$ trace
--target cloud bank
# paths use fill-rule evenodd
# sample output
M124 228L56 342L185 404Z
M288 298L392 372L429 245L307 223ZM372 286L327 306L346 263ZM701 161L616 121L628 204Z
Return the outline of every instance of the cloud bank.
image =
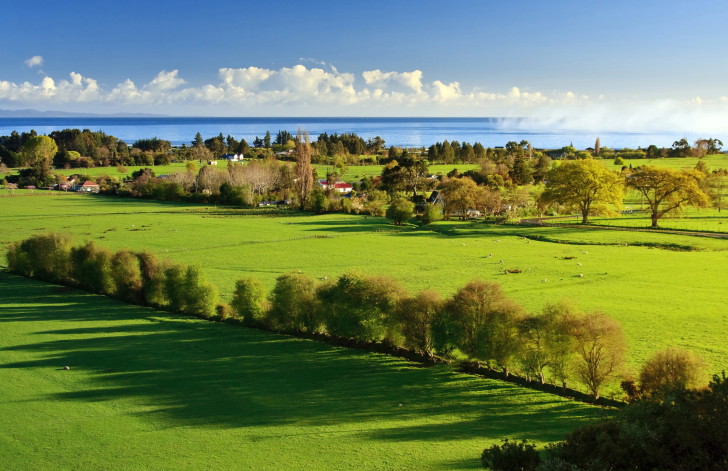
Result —
M256 67L218 69L218 79L202 85L190 85L176 70L159 72L150 82L139 86L128 78L114 86L102 86L94 79L71 71L68 78L57 81L47 75L37 84L29 82L17 83L0 80L0 106L8 108L33 107L99 112L148 111L177 115L240 116L453 116L522 117L539 118L527 124L564 128L627 131L673 130L702 132L723 131L728 127L728 97L704 98L682 101L668 98L656 101L637 101L611 100L602 95L595 98L570 91L540 92L514 86L507 90L497 91L479 87L466 90L456 81L427 80L421 70L403 72L372 70L356 74L338 71L335 67L309 59L301 60L323 65L309 68L301 64L276 70ZM44 58L36 56L24 62L28 67L41 66Z

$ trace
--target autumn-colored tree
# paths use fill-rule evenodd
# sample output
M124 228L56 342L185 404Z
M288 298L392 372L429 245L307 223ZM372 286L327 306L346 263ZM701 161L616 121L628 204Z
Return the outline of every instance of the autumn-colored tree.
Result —
M631 174L627 179L627 185L641 193L647 201L651 212L652 227L658 227L658 220L666 214L678 212L689 206L704 207L710 203L710 197L699 187L704 174L697 170L676 170L668 168L649 166L642 166Z
M688 388L700 386L704 364L702 360L691 352L677 348L668 348L657 352L641 366L639 375L640 391L643 396L648 396L664 394L676 388Z
M587 224L589 214L613 214L609 204L621 207L624 191L624 185L623 178L617 173L609 171L600 161L590 159L563 162L560 166L548 172L546 188L541 195L542 201L547 204L557 203L578 209L582 216L582 223Z
M303 210L306 208L306 201L310 192L313 188L313 178L311 166L311 147L308 131L302 134L300 127L298 130L296 144L296 186L300 209Z
M479 206L482 207L486 197L484 188L477 185L471 178L464 177L462 178L453 178L442 192L445 203L444 212L447 215L456 215L463 220L467 219L469 209L474 209Z

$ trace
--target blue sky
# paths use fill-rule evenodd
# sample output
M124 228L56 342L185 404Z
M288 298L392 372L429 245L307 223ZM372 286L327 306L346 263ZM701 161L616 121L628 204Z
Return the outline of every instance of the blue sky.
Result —
M463 1L275 2L175 2L134 0L122 2L34 2L32 10L18 1L5 6L0 45L0 109L27 108L98 112L149 111L179 115L270 115L533 116L562 118L577 111L612 116L628 113L636 120L649 121L668 112L706 121L722 118L728 106L728 32L723 23L728 14L727 1L659 2L586 2L582 1L518 2Z

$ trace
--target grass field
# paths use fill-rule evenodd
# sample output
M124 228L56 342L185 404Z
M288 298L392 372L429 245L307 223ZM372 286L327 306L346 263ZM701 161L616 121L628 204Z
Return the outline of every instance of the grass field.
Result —
M74 234L77 241L92 240L110 248L148 249L182 263L199 263L228 302L236 280L248 274L259 278L271 289L280 274L297 269L319 278L336 276L353 268L397 278L411 291L432 288L447 296L474 277L498 281L507 293L530 310L538 311L545 303L565 298L575 299L583 308L604 310L622 323L630 343L629 362L634 368L657 349L672 345L691 349L706 359L711 373L722 370L728 362L728 347L723 336L728 327L728 309L725 303L725 291L728 284L728 240L670 234L591 229L548 228L443 222L433 227L441 233L411 229L391 234L392 227L386 219L342 214L314 216L293 212L277 216L242 216L240 212L219 208L107 197L73 196L29 196L0 199L0 251L9 242L52 230ZM502 274L505 268L522 268L523 274Z
M200 320L176 317L77 291L0 273L0 468L5 470L72 469L315 469L479 469L481 449L504 438L527 438L540 444L561 439L566 432L603 414L599 409L504 383L457 374L447 364L425 369L399 359Z
M695 157L683 158L638 159L625 159L625 165L634 167L648 165L673 168L673 169L694 168L700 160L705 161L710 170L724 169L728 169L728 154L717 154L715 155L709 155L699 159ZM617 166L613 164L614 159L603 159L602 161L610 170L619 170L622 166Z

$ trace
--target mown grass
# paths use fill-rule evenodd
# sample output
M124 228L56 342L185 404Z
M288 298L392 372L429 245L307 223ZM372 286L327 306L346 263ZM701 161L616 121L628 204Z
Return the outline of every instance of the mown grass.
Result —
M480 223L442 222L429 229L406 228L395 234L387 219L343 214L313 216L295 211L265 216L247 216L230 209L108 197L75 195L3 198L0 202L0 251L10 242L53 230L73 234L79 243L89 239L109 248L150 249L179 263L200 263L212 282L221 289L222 301L230 301L235 281L244 276L256 276L272 289L277 276L295 269L319 278L332 278L354 268L399 279L411 291L433 288L446 297L475 277L501 282L506 292L531 311L538 311L547 303L570 297L586 309L602 309L620 321L628 337L630 366L636 367L660 347L677 346L693 350L707 360L709 373L720 371L728 362L728 345L723 338L728 325L725 291L728 281L728 240L673 234L551 227L495 226ZM521 268L522 274L504 274L504 269Z
M505 383L457 374L447 364L427 369L395 358L200 320L178 317L73 290L0 273L0 455L3 469L23 470L48 469L444 469L478 469L481 449L508 437L531 439L540 445L561 439L566 432L603 414L600 409Z

